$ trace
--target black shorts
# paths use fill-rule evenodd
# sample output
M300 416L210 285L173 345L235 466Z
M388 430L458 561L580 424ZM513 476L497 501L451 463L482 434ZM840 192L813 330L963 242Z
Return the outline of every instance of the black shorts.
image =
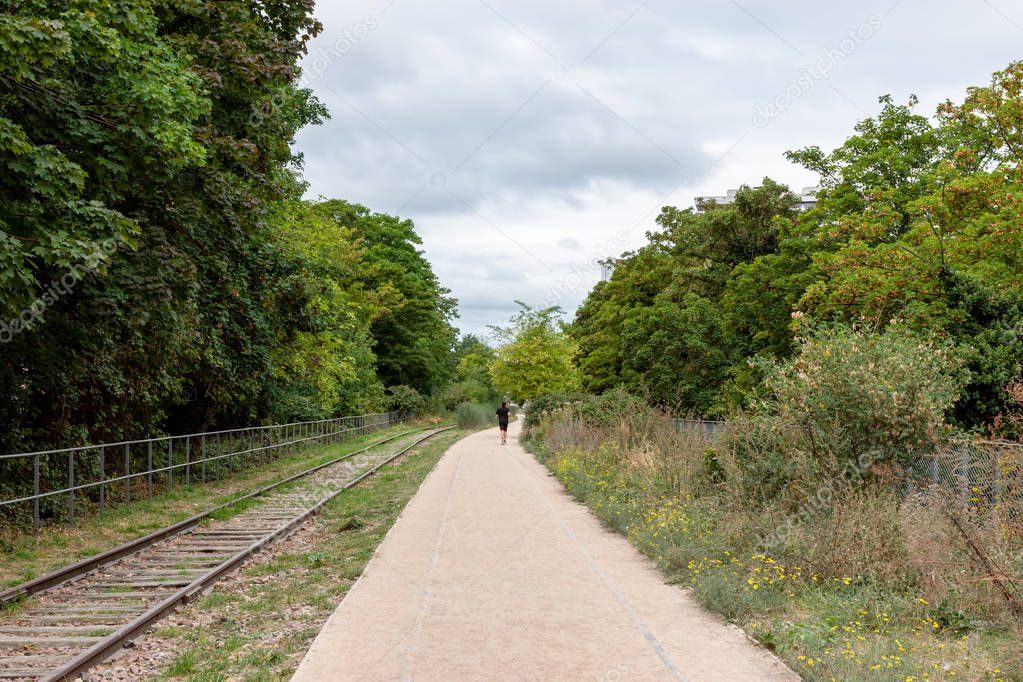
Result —
M499 422L499 427L501 431L507 431L508 427L508 422Z

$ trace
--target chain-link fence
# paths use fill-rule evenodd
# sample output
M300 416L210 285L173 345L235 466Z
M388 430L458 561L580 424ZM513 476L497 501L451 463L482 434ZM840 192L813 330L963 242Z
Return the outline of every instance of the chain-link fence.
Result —
M933 578L947 583L946 588L986 592L1007 604L1011 610L1023 615L1023 445L1005 442L974 440L952 440L938 449L931 464L931 484L923 486L909 501L917 503L916 517L920 518L925 507L936 523L944 524L944 532L951 541L948 545L959 547L959 565L952 565L946 570L934 572ZM947 562L948 557L937 557L935 563Z
M703 436L709 440L713 440L719 435L726 433L729 427L728 422L713 420L701 420L681 418L674 418L673 421L676 433L683 433Z
M944 497L950 505L975 519L977 523L991 523L1021 532L1023 520L1023 444L996 441L968 440L953 440L938 449L931 468L932 479L941 489Z

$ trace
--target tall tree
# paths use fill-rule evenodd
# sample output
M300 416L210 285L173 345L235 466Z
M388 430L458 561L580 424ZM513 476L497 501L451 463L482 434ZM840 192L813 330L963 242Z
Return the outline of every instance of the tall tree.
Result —
M358 242L364 254L360 267L352 273L353 281L364 294L371 318L371 331L374 338L378 375L385 385L407 385L424 394L432 393L452 379L454 370L453 348L458 334L450 323L456 314L456 301L450 297L450 291L442 287L420 248L422 242L411 221L369 211L366 207L339 200L328 200L314 207L318 214L347 228Z
M266 312L273 256L264 217L270 203L301 190L290 169L296 161L288 145L298 127L316 120L324 112L308 92L297 87L299 55L320 26L310 17L311 1L283 3L94 0L59 3L32 0L10 4L0 21L0 193L0 283L5 323L30 310L31 329L12 332L0 356L0 389L8 397L0 408L5 450L142 434L164 426L250 420L262 416L262 380L269 373L274 322Z
M599 284L580 308L570 331L578 343L583 385L587 390L603 391L620 384L659 403L681 411L709 414L725 411L731 392L729 387L735 375L747 368L743 357L752 351L752 344L733 330L743 322L730 316L721 302L730 292L733 271L757 258L776 254L779 248L779 221L793 217L795 196L784 186L765 177L761 188L741 187L733 204L705 206L702 213L665 206L657 220L662 230L648 234L650 244L618 260L610 281Z

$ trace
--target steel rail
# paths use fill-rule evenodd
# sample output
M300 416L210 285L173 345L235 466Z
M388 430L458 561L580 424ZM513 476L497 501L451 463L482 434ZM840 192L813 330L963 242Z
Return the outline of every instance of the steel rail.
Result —
M361 449L338 457L238 497L218 506L119 546L12 587L0 592L0 606L52 588L85 574L108 563L132 554L153 544L191 529L216 513L245 500L261 496L283 485L304 477L391 441L425 430L426 427L407 431L381 439Z
M343 492L357 485L368 477L433 436L454 428L450 426L433 430L327 495L311 507L275 530L269 533L157 604L57 669L39 678L43 682L69 681L107 658L121 648L125 642L132 639L180 605L205 591L224 575L236 568L248 558L269 544L289 533Z

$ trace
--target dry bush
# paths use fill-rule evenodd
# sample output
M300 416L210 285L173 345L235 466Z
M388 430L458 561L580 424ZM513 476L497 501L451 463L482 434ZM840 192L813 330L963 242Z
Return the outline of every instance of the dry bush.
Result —
M827 510L799 525L790 549L798 556L805 557L806 564L816 572L826 577L869 576L879 583L891 586L902 586L915 581L915 574L909 559L909 551L901 529L900 502L894 493L881 489L847 489L837 494Z
M955 499L944 485L931 485L910 497L904 502L902 524L914 568L920 577L925 598L934 603L954 599L958 609L993 619L1000 619L1012 613L1023 617L1023 548L1016 533L1018 519L1008 519L997 512L989 512L969 499Z
M633 472L642 474L670 494L680 497L696 494L707 482L706 462L711 443L703 433L687 430L677 431L673 420L665 414L655 414L646 419L642 429L633 431L628 457L629 467Z
M544 418L538 428L543 434L543 441L546 448L553 453L575 450L593 451L600 447L607 435L601 430L586 426L580 419L574 418L566 413L557 413Z
M940 603L953 593L961 593L963 588L973 582L973 573L970 569L971 560L963 551L962 543L945 509L945 501L942 495L933 490L916 493L904 503L902 510L902 531L906 540L911 565L919 577L921 592L928 602L936 604Z
M731 494L743 500L752 507L772 507L787 513L795 512L804 506L807 500L816 494L823 483L829 481L830 472L819 471L820 457L812 452L802 431L785 419L741 414L731 421L729 432L715 447L716 460L722 471L725 485Z

